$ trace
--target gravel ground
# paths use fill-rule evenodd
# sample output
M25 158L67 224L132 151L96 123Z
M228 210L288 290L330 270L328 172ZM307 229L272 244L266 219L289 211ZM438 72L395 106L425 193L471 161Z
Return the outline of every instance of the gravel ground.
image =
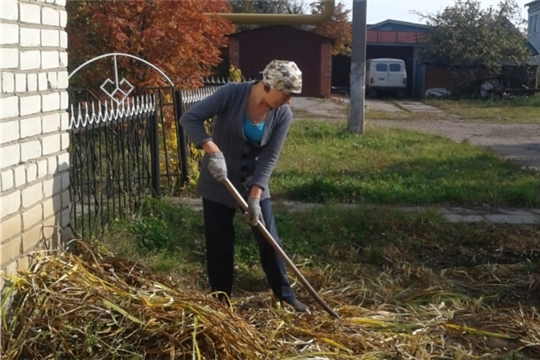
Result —
M540 124L506 124L483 122L467 122L463 120L446 118L438 120L421 120L417 121L405 120L370 120L370 124L378 126L406 128L445 136L456 142L468 141L472 145L484 147L490 149L504 158L516 162L524 167L540 170ZM300 118L304 114L308 114L322 118L346 120L346 109L348 105L346 101L340 101L309 98L294 98L291 104L292 111ZM376 106L384 108L384 101L369 100L368 106ZM389 107L387 111L396 111ZM415 103L410 101L408 103L413 105Z

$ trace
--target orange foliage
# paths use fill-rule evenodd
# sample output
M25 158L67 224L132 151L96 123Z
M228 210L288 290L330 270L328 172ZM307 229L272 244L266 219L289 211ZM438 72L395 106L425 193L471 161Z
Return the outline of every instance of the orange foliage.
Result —
M174 83L176 88L199 86L200 76L209 76L212 67L220 63L220 48L227 44L226 35L234 31L234 26L227 21L216 16L209 16L204 13L230 12L227 0L124 0L120 1L102 0L67 1L68 23L67 28L69 43L70 71L88 60L100 55L115 52L125 53L139 57L160 68ZM125 57L118 57L118 64L121 77L126 76L131 83L139 87L168 85L160 74L148 66ZM90 66L92 71L77 73L70 85L77 85L93 87L102 83L109 75L110 64L97 61Z
M329 21L315 27L312 31L317 34L330 38L335 39L335 42L332 48L332 53L335 55L339 54L350 55L352 39L352 25L348 18L351 11L346 9L343 3L338 3L335 8L334 13ZM323 2L317 1L310 4L312 13L320 13L323 9Z

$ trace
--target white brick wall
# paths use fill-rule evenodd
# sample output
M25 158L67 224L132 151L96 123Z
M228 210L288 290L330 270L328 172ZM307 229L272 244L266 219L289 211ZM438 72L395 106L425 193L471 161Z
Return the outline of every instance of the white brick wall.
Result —
M5 191L9 190L14 187L13 171L9 169L7 170L2 172L0 176L2 187L1 185L0 191Z
M18 140L20 136L19 133L19 125L17 121L11 121L4 123L0 123L0 143L2 144L11 142L15 140Z
M47 29L41 31L41 46L44 47L59 47L60 41L60 31L56 30L51 30Z
M45 112L56 111L60 109L60 93L56 92L52 92L52 93L40 95L42 96L42 102L43 112Z
M38 47L40 46L41 38L41 30L38 28L27 28L21 27L20 30L20 46L23 47Z
M1 150L1 158L2 170L11 166L14 165L18 164L20 161L20 148L19 144L9 144L11 145L2 146Z
M48 89L48 83L47 74L46 72L42 72L38 74L38 91L44 91ZM64 87L67 88L67 87L68 86Z
M1 45L12 44L18 44L19 39L19 35L18 33L19 29L17 25L15 24L5 23L1 23L0 26L0 43Z
M28 51L21 51L20 54L20 69L23 70L36 70L40 69L41 63L40 55L40 51L38 50L30 50Z
M41 111L41 95L36 93L32 95L28 95L24 94L19 95L20 107L20 115L23 116L37 114Z
M17 21L18 19L18 2L16 1L2 1L2 8L0 14L0 19L4 20L8 20Z
M59 67L60 57L60 53L57 51L42 51L41 54L42 68L45 69L56 69Z
M15 91L15 77L13 73L5 72L6 73L2 73L2 87L1 92L4 93L11 93Z
M41 7L39 4L31 3L27 3L19 1L20 19L22 23L36 24L41 25Z
M67 22L64 0L1 0L0 14L0 196L2 200L0 210L0 270L6 273L14 273L18 268L28 266L29 262L27 254L37 248L43 240L51 244L61 244L59 229L69 225L69 172L69 155L66 150L69 145L67 103L68 76L67 71L67 35L64 28ZM0 280L1 288L4 280Z
M0 105L1 111L0 115L2 119L6 118L10 118L17 117L19 114L19 106L18 102L19 100L17 96L9 96L8 94L8 96L0 98Z
M60 13L55 9L46 7L42 9L42 24L44 25L48 25L56 27L60 27Z
M19 57L19 52L17 49L9 48L3 46L0 50L0 57L2 69L15 69L18 67Z
M25 184L25 179L26 181L25 174L25 170L24 165L20 165L14 168L15 187L18 188L19 188Z
M24 73L16 73L15 76L15 90L17 93L21 93L27 91L26 82L26 74Z
M34 117L30 118L20 119L20 138L22 139L35 136L41 134L42 118L40 117ZM53 116L55 115L50 115Z

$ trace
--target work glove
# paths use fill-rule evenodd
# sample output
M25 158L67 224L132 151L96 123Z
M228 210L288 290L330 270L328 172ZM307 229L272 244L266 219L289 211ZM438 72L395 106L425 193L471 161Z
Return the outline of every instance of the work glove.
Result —
M260 221L263 226L265 226L264 220L262 214L260 204L260 200L259 198L249 197L247 201L248 204L248 208L246 213L245 214L248 222L250 226L254 227L257 226L258 221Z
M218 181L224 181L227 177L227 168L224 156L222 152L215 152L209 154L209 158L208 169L212 176Z

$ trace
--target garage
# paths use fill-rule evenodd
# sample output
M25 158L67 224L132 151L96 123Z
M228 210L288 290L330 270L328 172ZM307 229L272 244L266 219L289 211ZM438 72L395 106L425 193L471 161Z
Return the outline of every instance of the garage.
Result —
M393 20L387 20L376 24L367 26L367 46L366 59L383 58L395 58L405 60L408 79L406 96L413 97L419 97L423 95L425 89L426 75L426 69L424 65L420 63L419 55L422 49L426 45L429 26L425 25ZM350 56L337 55L332 58L332 86L334 90L345 89L350 88Z

